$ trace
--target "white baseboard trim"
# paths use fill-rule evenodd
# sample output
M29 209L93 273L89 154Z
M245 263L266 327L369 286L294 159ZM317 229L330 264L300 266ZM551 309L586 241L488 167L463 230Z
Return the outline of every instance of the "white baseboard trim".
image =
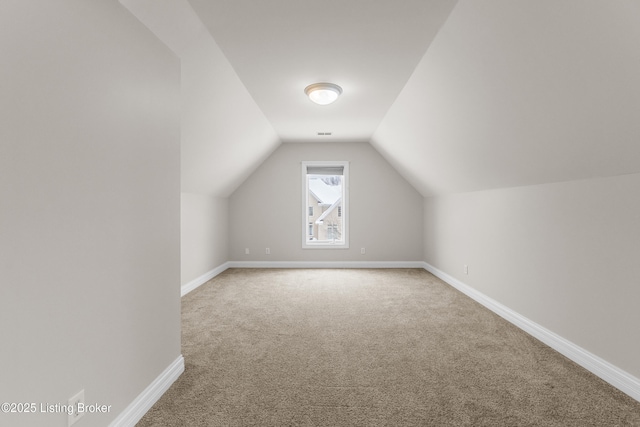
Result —
M639 379L582 348L492 299L455 278L425 262L423 268L503 318L526 332L615 387L636 400L640 402L640 379Z
M380 268L424 268L424 263L421 261L229 261L229 268L369 268L373 269Z
M189 282L181 286L181 297L187 294L229 268L229 262L225 262L225 263L217 267Z
M181 355L173 362L139 395L134 400L108 427L133 427L160 398L179 377L183 373L185 368L183 355Z

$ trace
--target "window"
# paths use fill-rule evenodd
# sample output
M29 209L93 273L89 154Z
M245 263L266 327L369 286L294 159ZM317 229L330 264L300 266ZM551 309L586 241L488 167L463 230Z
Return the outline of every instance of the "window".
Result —
M348 161L336 161L334 162L302 162L302 200L303 228L302 233L303 239L302 248L348 248Z

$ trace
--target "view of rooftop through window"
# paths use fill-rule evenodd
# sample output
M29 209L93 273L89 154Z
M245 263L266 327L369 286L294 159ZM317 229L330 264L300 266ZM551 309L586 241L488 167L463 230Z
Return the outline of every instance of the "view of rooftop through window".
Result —
M306 165L303 170L305 194L303 210L305 214L305 247L324 246L339 246L346 247L346 183L345 165Z
M308 238L309 240L330 241L342 241L342 224L341 209L337 208L341 206L342 198L342 175L308 175L308 182L309 190L308 205L310 209L309 223L312 224Z

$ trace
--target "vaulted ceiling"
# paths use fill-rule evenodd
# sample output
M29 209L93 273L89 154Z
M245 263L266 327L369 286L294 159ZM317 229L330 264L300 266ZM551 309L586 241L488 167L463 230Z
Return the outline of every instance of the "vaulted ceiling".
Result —
M640 172L640 36L640 3L633 0L540 0L532 1L492 0L361 0L312 2L305 0L173 0L119 0L182 59L182 191L226 197L282 142L368 141L425 196ZM313 104L303 94L304 87L319 80L340 84L345 91L337 102L326 107ZM318 136L318 132L332 132L332 137Z
M342 0L307 1L293 0L273 0L267 1L245 0L224 1L190 0L192 6L222 50L251 95L270 122L283 142L298 142L322 140L316 133L331 132L331 141L369 141L378 125L404 86L454 5L454 0L404 0L400 1ZM327 81L340 85L344 92L337 102L329 106L319 106L310 102L302 91L308 84Z

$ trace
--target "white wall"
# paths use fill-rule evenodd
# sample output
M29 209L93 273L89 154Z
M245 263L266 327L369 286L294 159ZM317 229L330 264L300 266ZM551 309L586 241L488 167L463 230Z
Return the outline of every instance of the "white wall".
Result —
M236 261L419 261L422 253L422 197L367 143L315 143L286 144L280 146L230 197L230 259ZM301 200L301 162L312 160L346 160L350 162L350 192L349 207L350 249L302 249ZM366 247L366 255L360 255L360 247ZM265 247L271 248L271 255L265 255ZM245 255L244 248L250 248L251 255Z
M112 405L110 414L88 414L76 425L104 427L180 355L180 243L179 108L180 70L177 58L117 2L110 0L17 1L0 1L0 49L3 65L0 69L0 316L0 402L63 403L82 388L88 402ZM0 414L0 424L16 426L67 426L67 414Z
M213 39L203 28L199 36L181 51L181 138L182 224L181 256L182 260L182 285L186 284L206 274L229 260L228 217L228 197L278 145L279 141L273 129L248 93Z
M280 143L277 135L240 80L228 60L195 13L187 0L174 0L170 2L158 2L154 0L119 0L181 59L181 180L182 198L181 281L183 285L203 276L228 261L228 197Z
M181 284L184 285L210 271L229 261L229 233L228 198L218 198L197 194L181 193Z
M640 316L637 304L640 299L638 280L640 275L640 174L459 194L425 199L425 261L528 318L635 376L640 378L640 341L637 334ZM469 266L469 274L465 275L462 268L465 264Z
M279 141L273 129L248 93L213 39L203 28L199 35L181 51L181 164L182 194L181 283L184 285L208 273L229 260L228 211L228 197L277 146Z
M640 311L633 305L638 299L639 256L638 175L640 171L640 123L635 114L640 108L640 93L637 42L640 36L640 3L633 1L566 0L562 1L459 0L409 81L372 137L372 144L425 198L425 261L568 340L638 377L640 343L632 329L640 324ZM469 276L463 273L463 265L469 265Z

